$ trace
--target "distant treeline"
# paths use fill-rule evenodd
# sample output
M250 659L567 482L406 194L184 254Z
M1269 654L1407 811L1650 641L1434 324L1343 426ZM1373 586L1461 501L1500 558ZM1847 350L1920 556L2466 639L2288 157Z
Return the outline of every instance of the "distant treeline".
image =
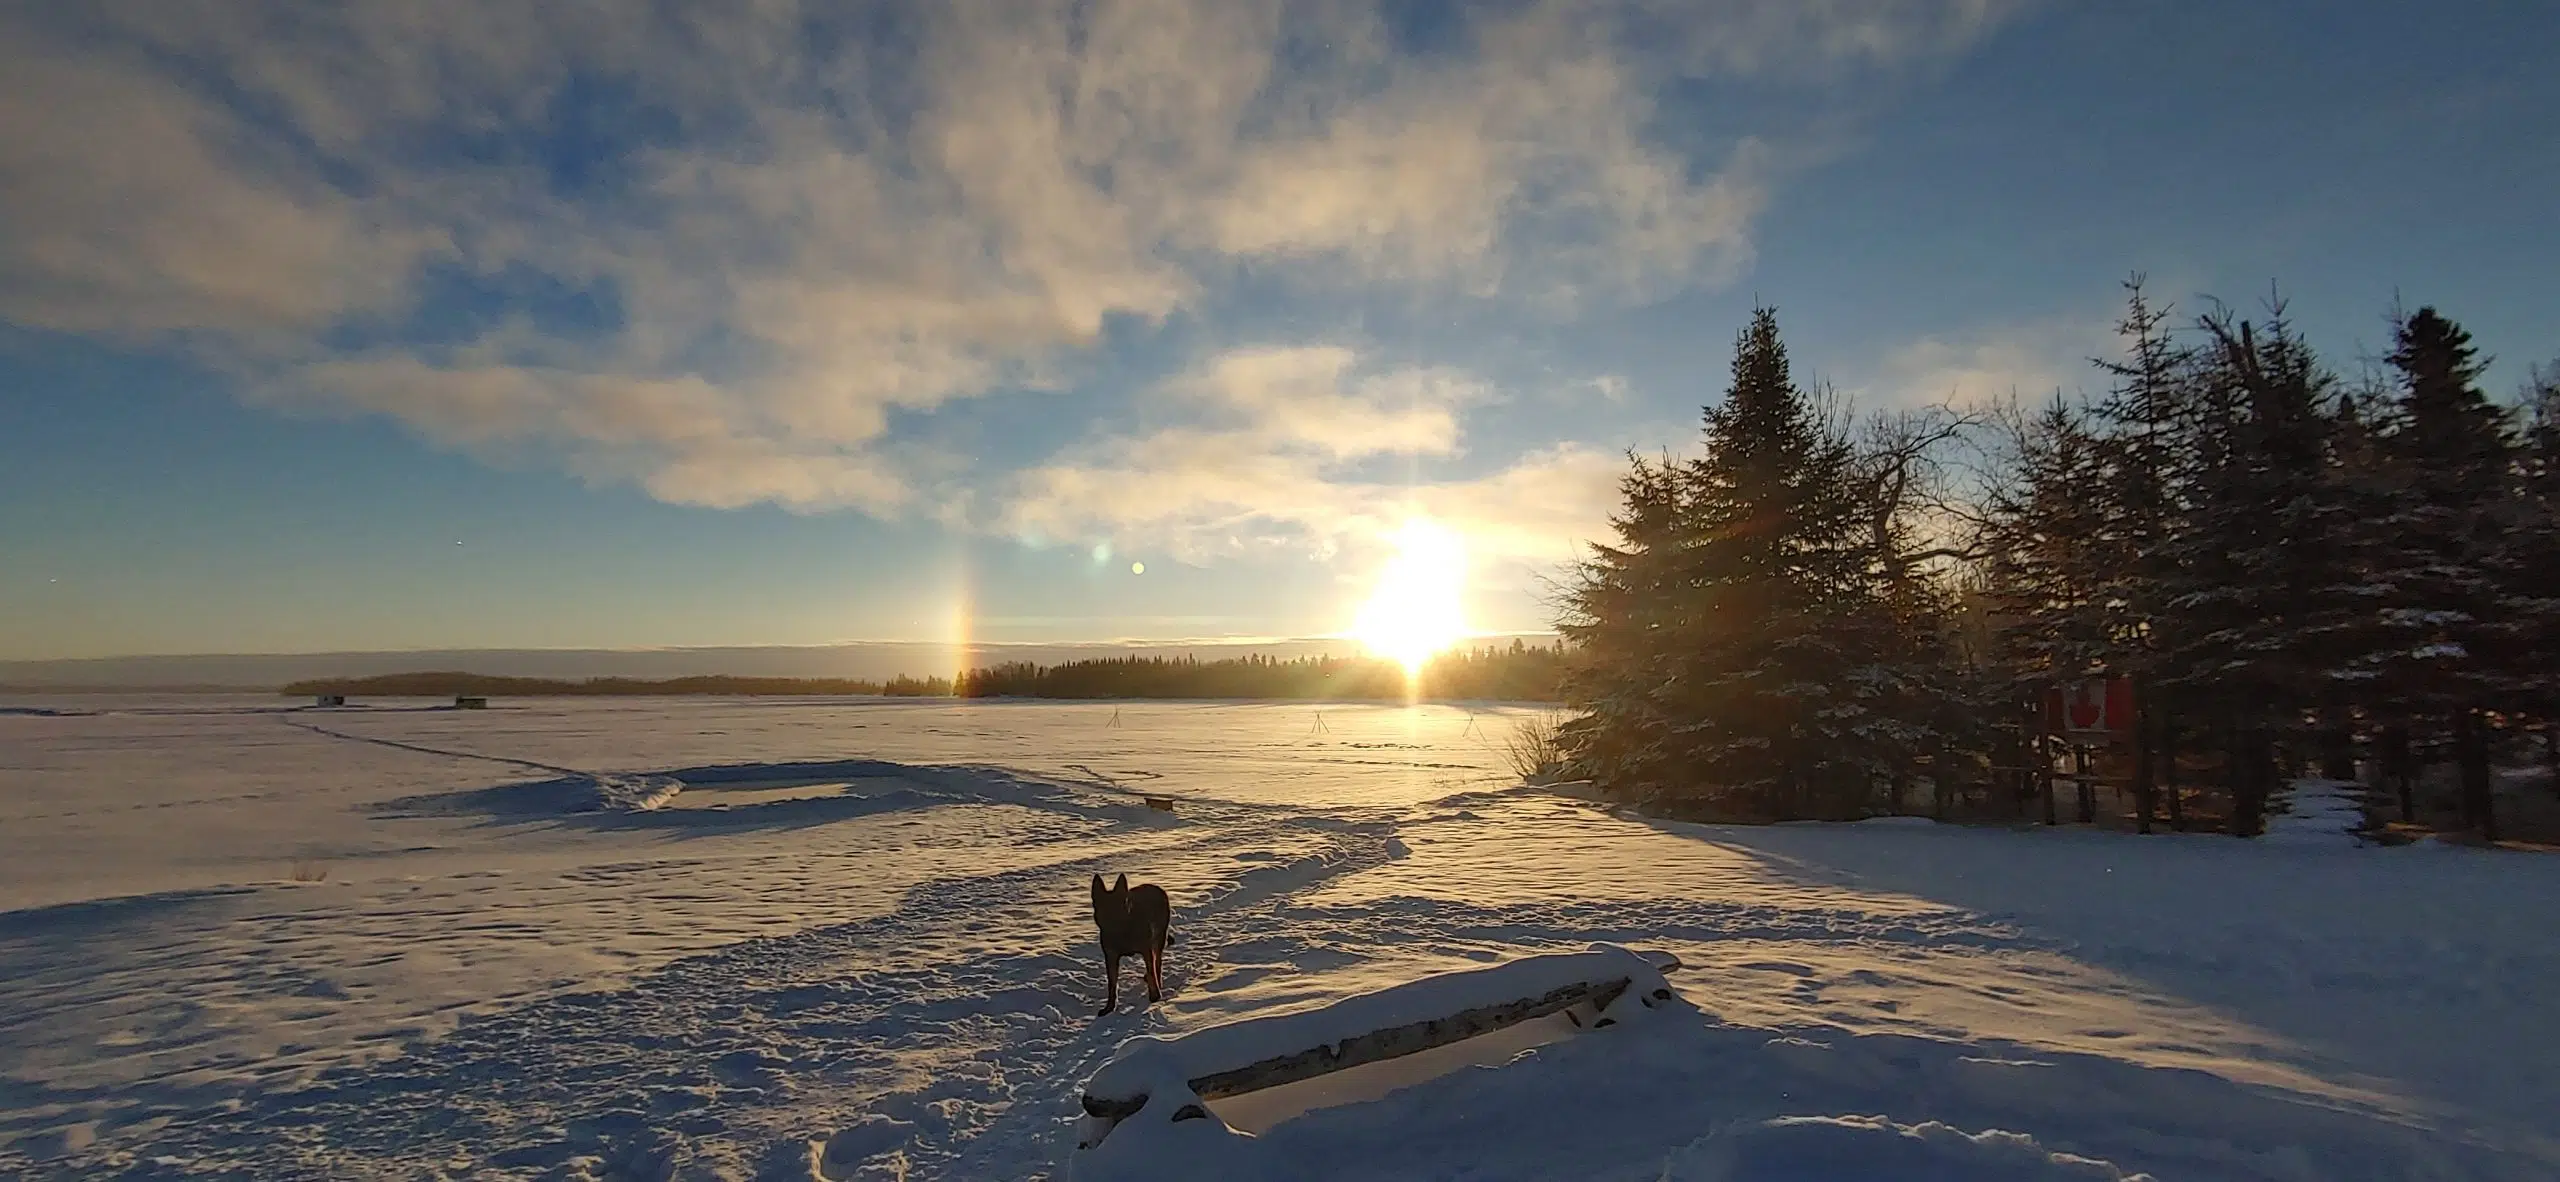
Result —
M459 672L441 671L393 674L351 679L316 679L292 683L279 691L288 695L403 696L533 696L822 695L873 696L888 690L881 682L857 679L821 679L721 676L698 676L656 680L609 678L571 680L498 676Z
M1195 658L1131 657L1081 661L1052 666L1012 663L971 671L960 678L955 692L962 697L1019 697L1073 699L1163 698L1222 699L1391 699L1415 696L1441 699L1555 701L1564 657L1560 646L1531 646L1516 637L1510 645L1446 653L1427 663L1409 685L1405 669L1396 662L1372 658L1306 657L1287 659L1258 655L1204 662Z
M284 686L282 694L393 697L501 696L661 696L700 695L948 697L1268 699L1395 699L1409 695L1442 699L1556 701L1564 657L1561 645L1533 646L1516 638L1507 646L1446 653L1425 665L1410 685L1401 664L1373 658L1307 657L1288 659L1259 655L1204 661L1191 656L1106 658L1046 666L1023 662L976 669L954 678L900 676L887 680L702 676L655 680L616 678L569 680L496 676L459 672L418 672L349 679L313 679Z

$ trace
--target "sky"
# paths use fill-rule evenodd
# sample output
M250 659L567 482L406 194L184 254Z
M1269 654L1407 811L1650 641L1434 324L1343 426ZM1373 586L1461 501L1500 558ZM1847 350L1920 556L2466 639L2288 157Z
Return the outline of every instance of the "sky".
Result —
M2558 5L2489 2L1922 0L1087 0L1078 4L391 0L362 4L0 1L0 659L374 649L818 644L859 640L1067 641L1324 635L1348 629L1409 518L1439 521L1464 546L1467 625L1486 634L1546 628L1554 578L1604 526L1625 451L1691 448L1751 306L1775 306L1799 369L1868 408L2091 390L2129 272L2188 314L2282 290L2310 339L2350 373L2384 350L2392 305L2436 305L2474 331L2501 397L2560 351Z

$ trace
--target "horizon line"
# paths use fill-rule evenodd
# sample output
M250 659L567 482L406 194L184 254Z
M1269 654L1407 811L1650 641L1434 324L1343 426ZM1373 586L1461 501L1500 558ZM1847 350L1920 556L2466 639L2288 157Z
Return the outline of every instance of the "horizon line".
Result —
M0 665L66 664L110 661L344 657L498 653L519 654L634 654L742 651L797 651L868 647L926 647L972 651L1014 648L1126 648L1252 646L1322 643L1361 643L1347 632L1293 636L1244 636L1078 640L1019 640L958 643L934 639L866 639L797 643L767 643L615 646L441 646L367 649L360 648L244 651L136 652L64 657L0 657ZM1460 642L1558 636L1553 629L1474 632L1460 638Z

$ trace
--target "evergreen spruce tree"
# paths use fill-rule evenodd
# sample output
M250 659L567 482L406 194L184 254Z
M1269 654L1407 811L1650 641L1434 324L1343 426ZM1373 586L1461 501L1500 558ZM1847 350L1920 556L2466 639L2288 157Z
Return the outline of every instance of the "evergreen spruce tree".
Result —
M2383 586L2380 641L2367 661L2381 693L2407 711L2440 720L2453 743L2464 819L2494 841L2497 832L2485 717L2511 689L2492 650L2501 639L2503 537L2513 456L2506 415L2478 389L2483 364L2467 332L2429 306L2398 321L2388 362L2398 381L2392 428L2380 441L2396 501L2386 527L2394 542L2375 578Z
M1894 755L1882 708L1889 694L1890 617L1878 602L1858 530L1849 445L1818 422L1794 380L1773 309L1761 308L1738 339L1727 398L1706 413L1706 452L1686 467L1675 640L1681 658L1669 694L1680 720L1677 731L1701 803L1720 811L1779 818L1860 815Z
M2264 506L2253 499L2266 491L2265 467L2251 445L2256 341L2240 342L2237 327L2208 315L2197 326L2214 344L2191 355L2177 425L2174 499L2179 509L2159 555L2165 568L2174 572L2162 602L2166 626L2155 652L2155 680L2177 699L2189 715L2207 721L2199 738L2222 755L2224 789L2231 799L2230 829L2243 835L2256 832L2259 802L2273 776L2268 704L2248 689L2251 655L2238 649L2258 600L2249 586L2253 560L2265 547Z
M2326 671L2332 697L2350 706L2382 783L2397 796L2403 821L2415 821L2412 725L2423 722L2394 697L2381 679L2382 652L2401 639L2386 621L2392 595L2387 578L2401 556L2397 517L2400 496L2383 440L2392 396L2380 381L2368 380L2361 388L2341 391L2331 415L2329 475L2340 523L2333 538L2340 551L2338 583L2324 605L2319 637L2331 662Z
M1576 651L1566 682L1569 703L1581 712L1562 735L1574 773L1593 777L1615 796L1665 811L1766 818L1860 815L1879 778L1907 765L1917 735L1891 716L1898 694L1891 613L1877 592L1878 574L1862 544L1852 448L1817 418L1794 381L1773 310L1759 309L1738 340L1727 397L1705 413L1705 454L1686 464L1636 462L1621 484L1623 507L1612 519L1615 544L1593 547L1569 590L1561 629Z
M2109 549L2105 542L2108 506L2104 449L2086 414L2057 395L2032 418L2012 412L2009 424L2010 479L1989 495L1986 516L1985 569L1996 616L2002 621L1995 650L2008 679L2005 697L2021 706L2022 731L2015 739L2047 823L2058 821L2052 796L2050 729L2040 704L2060 684L2106 672L2116 652L2112 614L2106 595Z
M2230 747L2233 832L2253 834L2280 769L2300 763L2282 756L2310 735L2309 719L2337 705L2333 693L2341 588L2354 583L2340 539L2342 505L2329 471L2329 408L2335 403L2335 382L2285 320L2278 301L2264 327L2220 313L2201 322L2212 342L2203 369L2221 401L2236 407L2231 445L2194 519L2198 540L2220 552L2225 572L2217 585L2197 587L2185 598L2197 615L2191 675L2214 686L2234 729Z
M2501 549L2499 567L2501 621L2506 627L2503 672L2517 710L2533 719L2540 734L2542 756L2554 792L2560 792L2560 367L2534 370L2524 393L2525 427L2518 449L2515 486Z
M1569 587L1559 631L1572 650L1561 680L1564 702L1578 714L1561 728L1560 741L1572 774L1590 779L1617 798L1646 806L1656 803L1678 782L1676 753L1670 746L1673 725L1661 696L1673 677L1672 618L1680 597L1673 566L1683 542L1678 472L1667 458L1659 465L1630 454L1630 467L1620 480L1621 508L1609 519L1616 544L1594 544Z
M2164 785L2171 796L2173 825L2184 828L2174 770L2164 760L2176 725L2175 698L2164 675L2164 654L2175 641L2180 619L2167 608L2181 581L2172 540L2177 523L2178 426L2192 372L2193 352L2175 342L2168 329L2170 309L2149 303L2140 274L2126 280L2127 307L2116 328L2127 349L2122 359L2100 359L2096 365L2115 379L2115 386L2095 410L2106 431L2101 445L2105 526L2096 542L2103 548L2095 597L2107 607L2112 672L2132 679L2138 716L2132 749L2138 831L2149 833Z

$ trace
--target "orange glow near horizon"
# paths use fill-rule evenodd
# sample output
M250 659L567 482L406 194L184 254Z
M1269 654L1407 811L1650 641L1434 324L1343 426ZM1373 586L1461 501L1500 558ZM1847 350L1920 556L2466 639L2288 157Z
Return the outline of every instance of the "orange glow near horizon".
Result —
M1398 552L1381 570L1373 593L1360 612L1351 634L1374 653L1400 662L1411 677L1435 655L1453 646L1467 634L1463 613L1465 558L1462 541L1452 530L1419 516L1409 520L1393 537Z

